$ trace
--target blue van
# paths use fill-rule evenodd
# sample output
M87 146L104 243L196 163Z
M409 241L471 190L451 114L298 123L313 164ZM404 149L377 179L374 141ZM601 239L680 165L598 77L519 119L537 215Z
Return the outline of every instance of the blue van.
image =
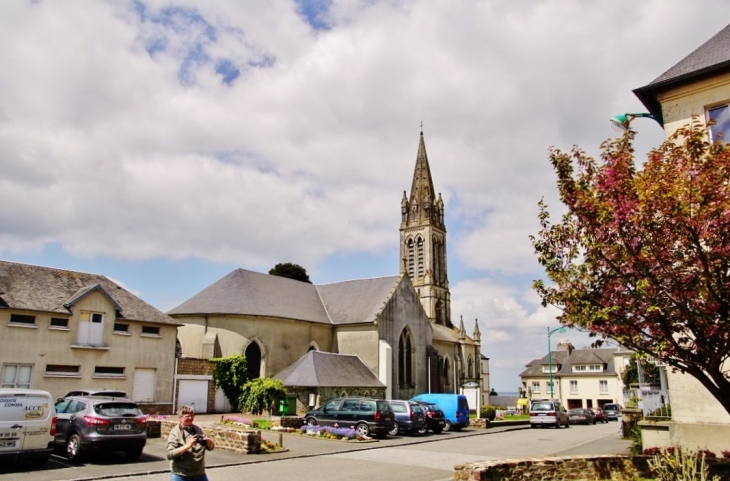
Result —
M470 424L468 401L464 395L444 393L425 393L414 396L411 400L415 401L430 402L438 405L444 413L446 420L444 431L448 431L452 429L457 432Z

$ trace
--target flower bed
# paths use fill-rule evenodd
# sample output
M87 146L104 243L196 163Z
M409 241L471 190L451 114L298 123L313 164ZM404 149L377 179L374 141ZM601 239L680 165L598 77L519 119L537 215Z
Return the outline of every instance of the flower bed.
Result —
M359 434L354 428L346 428L312 425L305 425L300 428L300 432L305 435L329 439L352 441L369 441L373 438Z

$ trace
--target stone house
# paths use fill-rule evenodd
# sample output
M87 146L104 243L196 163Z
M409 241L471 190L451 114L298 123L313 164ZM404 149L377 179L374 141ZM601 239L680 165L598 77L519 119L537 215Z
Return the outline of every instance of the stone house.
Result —
M176 329L180 324L104 276L4 261L0 261L0 358L3 388L30 388L47 390L57 399L72 390L91 388L124 390L147 413L170 413L172 409L173 385L175 366Z
M727 143L730 138L730 24L649 84L634 90L635 94L663 127L667 136L689 123L694 116L706 125L711 142L721 140ZM642 439L645 448L675 445L693 449L709 449L719 454L722 450L730 450L730 416L717 400L693 377L668 369L666 373L671 405L671 422L642 422ZM730 370L730 361L725 360L725 371ZM710 120L716 121L715 125L708 125Z

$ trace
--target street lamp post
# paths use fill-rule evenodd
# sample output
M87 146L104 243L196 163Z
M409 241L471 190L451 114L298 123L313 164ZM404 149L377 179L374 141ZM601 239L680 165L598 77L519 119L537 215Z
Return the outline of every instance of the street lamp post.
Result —
M552 362L551 337L555 332L565 332L565 327L559 327L552 330L548 327L548 345L549 377L549 381L550 399L553 399L553 379Z

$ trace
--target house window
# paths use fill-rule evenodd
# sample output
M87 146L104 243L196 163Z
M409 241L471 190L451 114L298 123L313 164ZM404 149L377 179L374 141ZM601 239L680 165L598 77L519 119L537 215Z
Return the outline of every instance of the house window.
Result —
M533 381L532 384L532 392L535 393L540 393L541 391L541 389L540 382L536 381Z
M558 365L554 364L551 366L542 366L542 372L544 373L548 373L552 372L553 373L557 373L558 369Z
M94 376L97 377L123 377L125 369L124 367L97 366L95 367Z
M68 318L51 318L50 326L52 327L63 328L68 328L68 324L69 320Z
M61 365L49 364L46 365L45 374L47 376L78 376L80 366L76 365Z
M577 366L573 366L574 373L575 372L581 372L586 371L586 366L584 365L575 365Z
M571 380L570 383L570 393L573 394L577 394L578 392L578 381L576 380Z
M144 335L159 336L159 332L160 328L157 326L143 326L142 329L142 335Z
M114 323L113 332L118 333L128 333L129 331L129 324L119 323Z
M730 113L728 104L711 109L709 109L707 113L707 122L714 121L714 125L709 126L711 141L714 143L721 141L726 144L730 142Z
M2 377L0 387L5 388L23 388L30 389L32 370L32 365L14 364L3 364Z
M601 394L607 394L608 392L608 381L606 380L599 380L599 390Z
M11 314L10 323L14 324L35 325L35 316L15 314Z

